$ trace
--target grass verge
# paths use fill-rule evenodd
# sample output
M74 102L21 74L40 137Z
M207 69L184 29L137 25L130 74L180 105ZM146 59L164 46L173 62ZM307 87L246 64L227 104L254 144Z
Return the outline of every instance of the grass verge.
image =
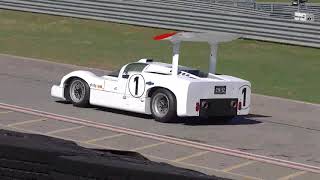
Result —
M167 42L158 42L152 40L152 36L167 32L168 30L149 28L105 22L36 14L30 13L12 11L0 10L0 53L3 53L36 58L41 58L53 61L107 69L111 69L136 60L143 57L150 57L168 62L171 60L171 45ZM320 85L319 81L320 63L320 50L318 49L249 40L236 40L236 41L222 44L219 48L218 63L217 69L219 73L228 74L252 81L253 92L267 95L276 96L311 102L316 103L320 103ZM185 43L182 45L181 64L207 70L208 62L209 48L207 44L201 43Z

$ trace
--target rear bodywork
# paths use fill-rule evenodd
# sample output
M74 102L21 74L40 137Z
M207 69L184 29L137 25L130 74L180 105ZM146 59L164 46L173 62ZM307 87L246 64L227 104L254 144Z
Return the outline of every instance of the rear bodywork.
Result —
M190 83L188 93L188 100L187 104L195 104L199 103L199 112L197 112L196 116L208 117L213 116L226 116L247 115L249 112L250 102L251 86L250 82L237 78L229 76L221 75L213 75L210 77L215 77L215 79L208 78L204 79L201 79L202 81ZM191 109L195 107L188 106L187 109L187 115L190 116L192 115L188 113L188 111L191 112Z

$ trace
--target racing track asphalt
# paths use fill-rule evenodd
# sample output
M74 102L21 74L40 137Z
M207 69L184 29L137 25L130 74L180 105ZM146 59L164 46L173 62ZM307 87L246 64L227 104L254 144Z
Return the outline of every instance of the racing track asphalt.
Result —
M50 96L50 89L53 84L57 84L63 75L73 70L87 68L54 63L4 55L0 55L0 102L17 105L54 113L86 119L96 122L119 126L179 138L242 151L311 165L316 166L320 166L320 124L319 120L320 109L320 105L298 102L289 100L258 95L253 95L251 115L247 117L234 119L230 124L215 124L213 120L204 122L193 122L193 119L187 119L188 122L181 122L170 124L164 124L156 122L148 116L103 108L93 107L84 109L82 108L76 108L69 104L54 101ZM94 69L88 69L100 75L105 74L105 71Z

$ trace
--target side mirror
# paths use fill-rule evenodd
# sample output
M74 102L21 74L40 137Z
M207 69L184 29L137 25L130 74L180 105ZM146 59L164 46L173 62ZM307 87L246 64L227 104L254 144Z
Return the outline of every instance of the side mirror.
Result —
M129 78L129 75L125 74L124 75L123 73L122 78L127 79Z

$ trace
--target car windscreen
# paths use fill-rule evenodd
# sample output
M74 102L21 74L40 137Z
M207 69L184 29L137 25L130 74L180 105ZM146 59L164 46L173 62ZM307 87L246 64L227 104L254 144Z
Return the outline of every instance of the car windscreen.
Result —
M117 77L118 77L121 69L116 69L118 70L112 71L112 72L108 74L108 76Z

